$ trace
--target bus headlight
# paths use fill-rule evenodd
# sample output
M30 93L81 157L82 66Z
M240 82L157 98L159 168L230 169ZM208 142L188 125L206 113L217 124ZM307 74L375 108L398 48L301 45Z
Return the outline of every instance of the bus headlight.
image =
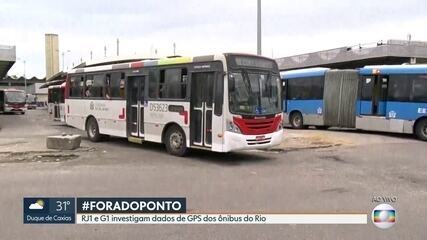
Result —
M233 132L236 133L241 133L241 131L238 126L233 123L234 122L228 121L227 122L227 131Z

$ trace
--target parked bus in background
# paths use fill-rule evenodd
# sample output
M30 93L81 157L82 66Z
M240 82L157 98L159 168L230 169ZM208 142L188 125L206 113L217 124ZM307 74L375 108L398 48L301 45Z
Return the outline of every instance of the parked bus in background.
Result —
M356 71L352 70L331 70L323 68L307 69L283 72L282 76L284 89L285 121L291 124L295 128L301 128L311 125L324 128L331 127L343 127L374 131L405 133L415 134L419 139L427 140L427 65L385 65L381 66L367 66Z
M164 143L168 152L174 155L183 156L190 147L220 152L227 152L236 150L268 148L281 143L283 132L281 124L282 114L280 96L281 82L277 65L274 60L258 56L238 54L223 54L197 57L174 57L157 60L146 60L135 62L79 68L69 71L65 102L67 124L86 131L90 140L98 141L107 135L125 137L130 141L140 143L147 141Z
M60 85L56 85L50 86L48 88L48 111L55 121L58 121L65 122L65 87L66 83L65 82Z
M0 113L18 113L25 114L26 108L26 97L25 92L21 90L11 89L1 89L0 92Z
M37 98L36 96L31 94L27 94L26 97L26 105L27 109L36 109L37 107Z

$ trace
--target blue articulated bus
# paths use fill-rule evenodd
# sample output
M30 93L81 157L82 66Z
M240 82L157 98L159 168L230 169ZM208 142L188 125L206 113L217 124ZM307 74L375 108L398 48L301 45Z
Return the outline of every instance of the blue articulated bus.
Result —
M310 126L321 128L335 127L352 128L374 131L405 133L415 134L419 139L427 140L427 65L383 65L381 66L369 66L356 70L333 70L326 68L316 68L296 70L282 72L281 76L283 81L283 103L285 124L289 124L294 128L304 128Z

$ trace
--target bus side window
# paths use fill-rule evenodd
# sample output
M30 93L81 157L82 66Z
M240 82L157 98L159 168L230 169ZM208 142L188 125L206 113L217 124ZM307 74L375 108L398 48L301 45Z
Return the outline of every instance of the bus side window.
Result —
M92 92L91 88L92 90L93 80L93 75L87 75L86 78L84 86L85 86L84 91L84 97L88 98L92 97Z
M413 99L411 99L415 102L427 102L427 75L415 75L413 79L413 83L412 90Z
M80 80L78 84L79 84L79 97L84 97L85 85L85 77L83 74L82 76L78 76L80 77L76 78Z
M125 73L121 73L121 77L119 83L119 97L123 99L125 98L125 82L126 84L125 77Z
M72 97L81 97L81 93L82 91L81 86L82 86L80 81L81 77L79 76L75 76L77 77L71 77L70 82L70 89L69 96ZM52 102L52 100L51 100L48 102Z
M100 74L96 74L98 75L94 75L92 88L91 89L91 96L94 97L99 98L103 98L104 96L104 88L105 84L104 75Z
M106 74L105 77L105 89L104 87L105 94L104 94L106 99L108 99L108 100L112 98L111 91L111 74Z
M148 83L149 94L148 94L150 98L157 98L158 80L158 70L156 69L150 69L149 72L149 85Z
M122 72L114 72L110 74L107 74L106 79L106 85L107 83L106 90L106 98L109 99L124 99L124 94L125 84L124 86L125 78L125 74Z
M393 101L402 102L406 102L410 101L411 83L412 82L408 75L390 75L389 79L388 92L388 100Z
M176 99L182 99L186 98L186 89L188 76L186 68L177 68L175 69L166 69L160 71L159 94L159 98Z
M223 103L224 83L224 73L222 72L217 72L216 74L215 87L214 85L215 90L214 99L214 114L217 116L221 116L222 114Z

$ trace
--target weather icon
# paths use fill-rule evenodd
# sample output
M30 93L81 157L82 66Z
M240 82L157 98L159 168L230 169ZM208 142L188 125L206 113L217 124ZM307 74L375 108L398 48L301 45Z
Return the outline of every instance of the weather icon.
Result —
M42 210L44 206L44 201L42 199L38 199L35 203L30 204L29 209L34 210Z

